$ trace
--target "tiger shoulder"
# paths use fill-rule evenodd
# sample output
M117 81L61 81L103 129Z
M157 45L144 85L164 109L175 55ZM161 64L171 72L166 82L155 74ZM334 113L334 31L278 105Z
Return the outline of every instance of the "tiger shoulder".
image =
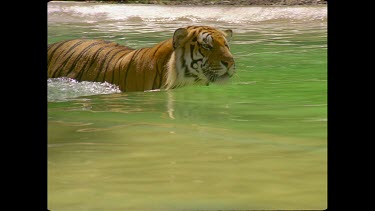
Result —
M107 82L119 86L121 91L141 91L159 89L170 89L188 85L197 84L207 85L212 82L223 82L228 80L235 72L235 63L229 47L229 42L232 36L232 30L221 30L207 26L190 26L185 28L180 28L175 31L172 38L163 41L150 48L145 48L135 49L113 42L101 40L90 40L78 39L61 41L49 45L47 50L48 60L48 78L68 77L80 81Z

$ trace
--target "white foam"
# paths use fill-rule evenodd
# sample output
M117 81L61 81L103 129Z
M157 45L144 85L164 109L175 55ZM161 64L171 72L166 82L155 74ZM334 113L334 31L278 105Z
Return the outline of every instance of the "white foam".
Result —
M81 96L86 96L102 94L106 94L119 93L121 92L118 86L104 82L105 83L97 82L91 82L85 81L79 82L73 79L63 77L59 78L51 78L47 80L48 86L48 102L59 101L65 101Z
M88 18L91 22L96 17L105 18L108 20L125 20L130 21L135 20L149 22L159 22L163 21L168 22L187 20L191 22L214 21L232 23L246 23L284 19L313 21L311 20L325 20L327 17L327 6L296 6L292 7L278 6L244 6L240 7L206 6L193 6L195 7L179 6L149 5L106 4L94 3L88 3L84 4L80 3L64 2L50 2L48 5L48 15L52 16L57 13L64 14L81 18ZM61 21L66 21L63 16L59 16ZM58 17L54 17L53 20L58 22Z

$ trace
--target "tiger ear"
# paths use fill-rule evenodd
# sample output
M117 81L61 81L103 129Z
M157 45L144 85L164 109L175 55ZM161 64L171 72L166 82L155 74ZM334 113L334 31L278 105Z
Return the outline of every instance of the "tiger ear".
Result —
M231 41L233 33L234 32L230 29L226 29L228 30L224 30L225 34L226 34L226 38L228 42Z
M182 41L187 35L188 34L187 29L183 28L179 28L174 32L173 39L173 45L174 49L175 49L180 46Z

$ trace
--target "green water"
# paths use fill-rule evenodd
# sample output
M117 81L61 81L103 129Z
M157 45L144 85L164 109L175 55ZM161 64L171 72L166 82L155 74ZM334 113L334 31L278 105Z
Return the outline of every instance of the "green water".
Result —
M190 7L141 6L145 16L122 19L112 19L104 14L108 10L120 14L125 5L81 4L55 2L49 5L48 43L80 37L112 40L136 48L149 46L169 38L177 27L189 25L211 25L221 28L231 28L235 34L230 46L236 62L237 74L226 85L192 86L166 91L118 93L99 93L87 96L79 92L69 96L65 88L49 88L48 109L48 209L53 210L172 210L295 210L299 209L320 210L327 208L327 29L326 18L311 18L308 14L326 9L325 7L240 7L207 7L214 15L200 19L196 16L176 17ZM229 20L220 20L218 9L223 10L240 10L244 12ZM247 22L246 10L255 17L269 17L269 9L276 18ZM165 8L172 12L168 15L175 18L170 20L161 15ZM134 10L141 11L138 6L129 6ZM292 17L285 18L287 11ZM155 16L160 19L146 19ZM298 18L304 14L309 17Z

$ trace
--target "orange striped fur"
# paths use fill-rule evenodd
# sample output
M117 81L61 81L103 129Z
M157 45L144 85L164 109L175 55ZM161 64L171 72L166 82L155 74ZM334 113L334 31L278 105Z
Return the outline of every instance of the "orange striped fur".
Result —
M87 40L79 39L62 41L48 45L48 78L67 77L82 81L107 82L113 84L118 85L121 91L141 91L157 89L168 89L191 84L204 84L208 85L210 82L225 81L235 73L234 60L229 50L228 42L232 32L231 30L223 31L207 26L192 26L184 28L180 28L175 31L173 37L158 44L150 48L133 49L113 42L98 40Z

